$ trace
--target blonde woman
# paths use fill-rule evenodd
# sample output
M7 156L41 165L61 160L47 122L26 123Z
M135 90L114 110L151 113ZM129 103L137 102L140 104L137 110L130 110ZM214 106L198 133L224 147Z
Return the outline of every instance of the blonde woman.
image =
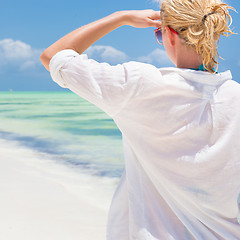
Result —
M44 51L41 56L41 61L50 72L54 81L64 88L68 88L75 93L99 107L113 119L122 133L123 146L125 161L125 170L118 187L115 192L109 214L107 233L107 240L184 240L188 239L207 240L227 239L232 240L240 239L240 226L238 222L239 207L237 202L240 191L240 85L232 79L230 71L217 73L217 43L221 35L228 35L232 33L229 27L231 18L228 11L231 7L218 0L162 0L161 11L146 10L138 11L120 11L76 30L63 37ZM158 69L152 65L138 62L130 62L114 66L89 59L83 52L100 38L122 25L127 25L138 28L155 27L155 32L159 42L162 34L162 42L169 57L176 67Z

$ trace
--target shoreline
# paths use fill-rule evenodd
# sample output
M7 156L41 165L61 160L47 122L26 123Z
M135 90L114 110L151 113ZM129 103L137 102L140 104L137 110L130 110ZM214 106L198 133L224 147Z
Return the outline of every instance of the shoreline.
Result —
M68 239L75 240L79 239L90 240L97 239L102 240L106 239L106 233L107 215L112 195L119 179L99 178L78 171L69 167L49 159L47 155L21 145L14 141L9 141L4 139L0 139L0 224L1 238L11 240L39 240L64 240Z

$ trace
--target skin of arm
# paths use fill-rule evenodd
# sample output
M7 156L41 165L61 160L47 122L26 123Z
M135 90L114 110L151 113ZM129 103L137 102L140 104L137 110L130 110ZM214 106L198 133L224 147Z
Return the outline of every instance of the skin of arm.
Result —
M58 52L65 49L72 49L81 54L89 47L93 44L98 40L112 31L122 26L127 25L137 28L157 27L161 27L160 16L160 12L156 11L149 9L151 10L138 10L122 11L116 12L108 16L84 26L79 28L68 34L63 37L50 46L41 54L40 59L45 68L49 71L49 63L52 57Z

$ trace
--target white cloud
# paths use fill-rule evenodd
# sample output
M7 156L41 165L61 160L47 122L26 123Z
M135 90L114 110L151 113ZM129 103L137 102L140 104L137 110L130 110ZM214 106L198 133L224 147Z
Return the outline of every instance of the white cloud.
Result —
M106 46L96 45L97 46L92 46L85 51L89 58L92 58L100 62L107 62L110 64L116 64L125 62L129 60L129 58L125 53L118 50L110 46Z
M138 61L147 63L152 64L158 67L168 66L172 65L172 64L165 50L158 49L154 49L149 55L140 57L137 59Z
M33 68L40 63L39 57L42 50L33 48L29 45L23 42L18 40L16 41L12 39L2 39L4 40L0 40L0 56L1 60L0 65L1 68L6 67L13 67L16 69L21 70L25 70L30 68L32 69Z
M1 57L0 66L0 71L8 70L11 71L25 71L36 70L41 64L39 57L43 49L38 49L32 48L30 45L18 40L16 41L12 39L4 39L0 41L0 59ZM106 62L113 65L129 61L138 61L152 64L158 67L167 66L171 65L171 63L167 56L165 51L160 49L156 49L146 56L142 56L137 58L132 58L125 53L110 46L95 45L88 48L85 52L88 56L90 58L94 59L99 62Z
M116 49L110 46L103 46L95 45L97 46L92 46L84 52L89 56L87 57L92 58L100 62L107 62L110 64L117 64L132 60L134 61L138 61L152 64L158 67L172 65L172 64L167 55L166 51L160 49L156 49L146 56L142 56L135 59L128 56L123 52Z

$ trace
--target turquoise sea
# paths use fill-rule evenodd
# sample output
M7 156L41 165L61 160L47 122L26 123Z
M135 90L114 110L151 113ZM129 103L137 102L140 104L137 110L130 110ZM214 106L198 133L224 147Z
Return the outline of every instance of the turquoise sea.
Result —
M78 168L90 174L94 175L115 178L120 178L124 166L121 134L114 122L108 115L95 106L71 92L0 92L0 138L10 141L16 141L20 144L39 152L50 155L52 159L74 168Z

